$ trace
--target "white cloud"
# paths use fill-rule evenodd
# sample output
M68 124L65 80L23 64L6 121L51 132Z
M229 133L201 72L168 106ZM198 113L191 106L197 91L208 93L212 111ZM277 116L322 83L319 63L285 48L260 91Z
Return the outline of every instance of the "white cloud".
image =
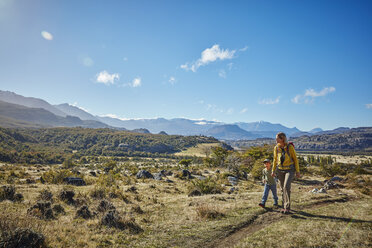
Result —
M247 50L247 49L250 47L246 46L240 49L238 50L242 52L243 52Z
M217 43L210 48L208 48L203 51L202 50L201 56L198 60L192 63L186 63L180 66L182 69L189 70L196 72L199 67L203 66L215 61L220 60L232 59L234 55L236 52L236 50L232 50L226 49L225 50L221 49Z
M246 113L248 110L248 108L244 108L239 112L242 113Z
M41 34L42 37L47 40L51 40L49 41L53 40L53 35L50 33L46 31L42 31Z
M301 94L296 95L291 101L296 104L305 103L312 103L316 97L323 97L335 91L337 89L334 87L325 87L320 91L318 91L318 92L313 89L307 89L303 95Z
M70 105L78 108L86 112L89 112L89 110L82 107L78 106L78 103L76 102L72 103L74 104L70 104Z
M366 108L368 109L372 109L372 103L370 104L366 104Z
M330 93L335 91L335 88L333 87L326 87L321 90L322 91L317 92L313 89L307 89L304 96L317 97L324 96Z
M265 105L269 105L278 104L280 100L280 96L275 99L271 99L269 98L260 100L259 103L260 104Z
M302 96L301 95L297 95L292 99L292 103L293 102L297 104L299 103Z
M176 83L177 81L175 77L171 76L168 81L168 82L172 84L172 85Z
M106 85L114 84L115 80L119 80L120 78L119 74L117 73L110 74L105 70L103 71L102 71L96 75L96 82L105 84Z
M225 70L221 69L218 74L221 78L226 78L226 74Z
M228 69L231 71L233 66L233 63L231 62L227 64Z
M128 61L128 59L129 58L125 57L124 56L123 61Z
M133 81L127 84L126 85L134 88L139 87L142 85L142 81L140 77L137 77L133 79Z

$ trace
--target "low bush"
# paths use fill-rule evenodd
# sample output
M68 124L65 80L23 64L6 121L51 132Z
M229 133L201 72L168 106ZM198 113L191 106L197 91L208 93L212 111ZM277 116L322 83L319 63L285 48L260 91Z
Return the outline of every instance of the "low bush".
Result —
M225 216L224 214L215 207L211 205L206 204L203 204L196 206L195 210L198 217L205 220L206 219L214 219Z
M219 194L223 191L221 185L218 183L219 182L211 177L209 177L203 180L195 179L191 181L191 185L189 187L189 193L190 193L196 190L200 192L202 194Z

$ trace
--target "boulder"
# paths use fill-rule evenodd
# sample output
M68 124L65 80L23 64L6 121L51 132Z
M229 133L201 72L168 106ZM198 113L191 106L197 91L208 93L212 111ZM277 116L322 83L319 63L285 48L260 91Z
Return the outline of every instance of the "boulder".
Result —
M67 184L78 186L84 186L86 185L85 181L81 178L75 177L67 177L62 180Z
M322 188L317 192L320 193L327 193L326 189Z
M153 176L155 180L162 180L162 178L163 174L160 172L158 173L154 173Z
M228 176L227 178L230 184L234 186L236 186L238 183L238 178L232 176Z
M331 177L330 181L340 181L344 180L340 177L336 176L332 178Z
M147 179L151 178L153 179L154 177L151 173L145 170L141 170L136 174L136 178L138 179L143 178L147 178Z

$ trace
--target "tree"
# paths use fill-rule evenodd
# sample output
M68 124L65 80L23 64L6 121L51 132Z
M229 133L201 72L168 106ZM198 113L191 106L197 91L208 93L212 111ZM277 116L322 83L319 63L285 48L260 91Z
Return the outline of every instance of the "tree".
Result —
M221 147L214 147L212 150L212 155L215 166L223 167L225 165L225 161L228 155L228 150Z

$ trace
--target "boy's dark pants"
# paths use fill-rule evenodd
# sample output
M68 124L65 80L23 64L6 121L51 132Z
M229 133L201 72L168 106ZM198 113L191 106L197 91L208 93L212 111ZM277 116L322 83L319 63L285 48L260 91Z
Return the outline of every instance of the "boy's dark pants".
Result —
M295 170L292 168L288 170L277 170L277 176L280 182L280 186L282 191L282 194L283 208L288 209L290 209L290 199L291 187L291 183L294 177Z

